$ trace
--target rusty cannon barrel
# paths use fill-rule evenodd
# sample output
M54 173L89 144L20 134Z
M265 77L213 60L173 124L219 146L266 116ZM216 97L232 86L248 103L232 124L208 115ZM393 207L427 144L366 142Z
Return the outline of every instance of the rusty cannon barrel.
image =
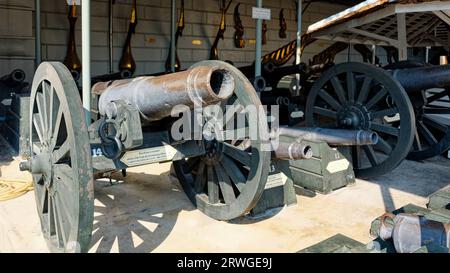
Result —
M428 219L424 216L415 214L402 213L395 215L387 213L380 217L380 226L370 232L378 236L383 240L392 240L395 248L398 253L413 253L425 246L432 246L442 252L448 253L450 248L450 224L448 224Z
M294 142L278 141L272 140L271 143L273 151L272 153L274 158L284 160L294 160L311 159L313 155L312 147L309 145L303 143L299 140Z
M377 134L373 132L362 130L329 129L319 128L294 128L280 127L272 133L278 136L284 135L305 140L314 141L322 141L327 143L332 146L342 146L365 145L373 145L377 144L379 138Z
M395 79L399 81L399 82L407 92L414 92L427 89L434 88L444 88L450 86L450 65L442 65L440 66L437 65L433 66L427 66L411 68L388 70Z
M98 83L93 86L93 93L100 94L98 106L100 114L110 116L114 116L116 104L110 102L121 100L136 106L144 120L151 121L160 120L171 115L173 107L180 105L184 105L192 108L195 106L205 106L217 103L226 100L233 94L235 87L235 81L231 72L227 70L219 68L203 66L199 66L185 71L154 77L140 77L129 79Z
M1 83L9 87L16 87L22 84L24 81L26 77L26 75L24 71L20 69L15 69L10 73L0 78L0 83Z

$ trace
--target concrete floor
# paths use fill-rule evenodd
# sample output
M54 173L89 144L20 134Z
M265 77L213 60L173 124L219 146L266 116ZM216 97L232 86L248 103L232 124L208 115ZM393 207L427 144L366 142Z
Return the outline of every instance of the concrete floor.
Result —
M282 209L262 220L243 218L228 223L216 221L207 217L193 207L182 191L177 181L169 176L170 164L163 164L130 169L125 182L112 186L106 181L97 181L95 188L95 218L91 252L294 252L315 244L340 232L363 243L369 243L369 229L371 221L386 211L411 203L422 206L426 205L428 196L450 184L450 161L442 158L421 163L406 161L392 173L370 181L358 180L354 186L341 189L329 195L314 194L297 188L297 205ZM0 202L0 252L47 252L46 244L40 233L40 226L35 208L34 194L31 192L12 201ZM6 149L0 145L0 165L3 178L16 178L29 179L29 175L18 171L19 158L13 158L2 151Z

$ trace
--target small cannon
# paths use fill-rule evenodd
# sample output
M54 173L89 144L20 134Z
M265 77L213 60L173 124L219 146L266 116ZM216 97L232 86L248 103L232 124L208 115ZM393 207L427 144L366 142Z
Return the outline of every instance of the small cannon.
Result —
M30 171L33 175L37 206L43 233L52 251L88 251L93 225L94 197L94 177L135 166L172 161L175 172L185 192L196 207L210 217L220 220L230 220L248 213L256 204L263 193L269 172L271 156L280 159L295 160L312 158L312 148L302 143L301 139L309 139L301 130L279 131L274 137L269 134L267 115L252 85L238 69L229 64L219 61L203 61L185 71L159 76L148 76L97 83L92 87L92 94L97 97L96 109L100 114L100 118L87 126L77 87L68 69L61 63L49 62L40 64L35 74L31 94L30 139L31 157L20 164L21 171ZM358 145L376 141L376 135L361 131L341 131L338 142L347 143L357 139ZM290 143L278 136L291 136L298 140ZM193 131L188 130L192 124L196 125Z

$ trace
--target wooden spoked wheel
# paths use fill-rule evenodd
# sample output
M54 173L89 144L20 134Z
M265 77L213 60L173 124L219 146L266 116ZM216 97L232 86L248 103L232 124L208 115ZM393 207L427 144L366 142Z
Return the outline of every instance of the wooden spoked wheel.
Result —
M382 175L391 171L395 168L405 159L411 148L415 130L415 120L412 105L403 87L384 70L368 64L360 63L344 63L333 66L325 72L313 85L308 95L305 111L305 115L307 126L348 129L359 129L377 132L379 136L379 143L373 146L353 146L351 152L353 167L357 176L366 178Z
M32 159L29 168L32 172L38 213L41 223L42 232L51 251L58 252L87 252L90 243L93 221L93 205L94 201L93 178L89 137L82 105L76 85L68 69L62 63L48 62L40 65L35 74L31 92L30 143Z
M260 109L261 103L251 84L241 72L234 67L223 62L219 66L232 72L236 85L234 95L227 104L234 107L227 107L223 103L222 107L225 119L222 125L242 114L245 118L244 126L240 127L236 124L231 131L240 130L244 133L241 138L220 140L211 133L210 126L217 124L213 119L205 120L202 140L206 148L206 152L204 155L174 162L174 168L181 184L187 195L196 207L207 215L218 220L230 220L246 214L254 207L261 196L265 186L269 170L270 158L270 150L267 145L269 137L266 113L261 111L256 117L250 118L255 113L245 108L250 105L254 109ZM250 123L257 126L257 132L249 138L247 127ZM217 63L212 63L208 61L197 63L196 66L213 66L217 67Z
M442 115L450 115L450 89L432 89L430 90L424 90L420 92L409 94L413 105L416 118L416 126L417 130L415 134L412 149L406 158L413 160L424 160L441 154L450 148L450 125Z

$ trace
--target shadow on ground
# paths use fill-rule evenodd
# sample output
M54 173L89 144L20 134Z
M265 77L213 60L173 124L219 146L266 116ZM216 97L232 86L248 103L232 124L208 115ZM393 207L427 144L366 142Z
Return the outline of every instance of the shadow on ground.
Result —
M141 173L128 173L127 177L121 181L115 182L111 185L108 179L97 180L95 184L96 201L95 202L94 225L90 252L137 252L144 253L153 251L165 240L172 230L177 220L180 211L195 209L177 183L170 181L168 172L158 175L153 175Z
M441 157L438 157L421 162L418 162L406 160L398 167L394 171L379 177L368 180L368 182L379 185L384 202L386 211L391 211L396 209L394 203L391 192L391 190L397 190L413 194L419 196L427 198L432 194L450 185L450 160Z

